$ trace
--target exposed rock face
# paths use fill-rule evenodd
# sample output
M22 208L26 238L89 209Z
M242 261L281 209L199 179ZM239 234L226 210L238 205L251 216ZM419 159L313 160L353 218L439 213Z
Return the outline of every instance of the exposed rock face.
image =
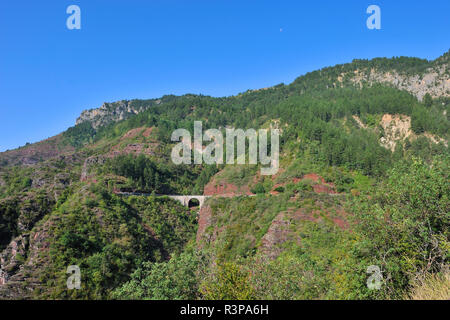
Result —
M310 211L305 208L291 209L279 213L273 220L265 235L261 238L261 246L257 249L270 259L275 259L282 253L283 249L282 244L288 241L293 241L299 244L301 243L301 238L298 233L298 229L301 224L301 221L306 221L319 222L325 220L332 221L338 228L347 229L349 226L346 220L346 214L344 210L338 206L331 210L323 208Z
M118 121L123 120L144 110L142 107L138 109L133 106L130 101L123 100L118 102L112 103L104 103L100 108L87 110L83 111L80 116L76 121L76 125L82 123L86 121L89 121L94 129L107 124Z
M400 74L395 71L384 72L380 72L374 69L368 70L356 70L354 76L351 80L355 83L359 84L366 82L371 84L376 83L388 83L401 90L405 90L413 94L420 100L428 93L433 97L450 97L450 79L447 70L448 65L444 64L437 67L427 69L423 76L417 75L408 76Z
M10 242L10 243L3 251L0 255L0 285L5 285L8 281L11 276L15 274L24 262L26 255L28 240L25 236L19 236Z
M360 128L366 129L368 128L361 120L357 115L353 115L352 117L357 123Z
M257 183L258 175L254 177L254 179L250 181L246 184L239 186L232 183L227 182L223 177L221 177L222 172L218 172L204 187L204 191L203 194L211 196L214 195L219 195L223 197L229 197L241 195L254 195L250 190L252 184Z
M314 173L310 173L305 175L302 177L302 180L310 180L314 182L315 183L312 187L314 192L319 193L335 194L337 193L335 190L335 186L333 183L329 182L327 183L324 178Z
M232 184L223 182L217 184L214 180L205 185L204 190L204 195L216 195L218 194L223 196L227 195L232 196L239 194L238 187Z
M334 189L334 185L331 183L327 183L329 184L317 184L313 185L313 188L314 192L319 193L333 194L337 194L337 193Z
M442 143L448 148L448 143L445 139L427 132L417 135L411 130L411 116L396 114L395 115L389 114L384 114L379 124L382 129L383 136L379 139L380 145L393 152L394 152L398 142L402 142L409 139L411 141L423 135L433 143L436 144ZM372 129L362 122L358 116L352 115L353 118L361 129L365 129L379 131L378 129Z
M380 124L384 131L384 136L380 138L380 144L384 147L394 152L396 145L397 141L402 141L408 138L413 135L411 128L411 117L407 116L397 115L384 114L380 123Z
M202 206L202 207L199 212L198 222L198 226L196 238L197 244L200 244L204 237L205 232L208 227L211 226L212 222L212 210L210 206L206 204L206 205Z
M48 261L45 257L49 249L49 229L54 221L49 220L44 224L34 230L27 236L22 235L14 239L0 255L0 299L29 299L33 297L33 291L41 285L39 278L40 270Z
M425 132L424 135L426 137L434 143L436 144L443 143L447 148L448 146L448 142L444 139L438 136L430 134L430 133Z
M81 178L80 176L81 181L85 181L88 177L90 170L90 168L94 165L98 164L102 164L106 161L105 157L101 156L90 156L92 157L88 157L84 162L83 167L81 173Z
M275 217L270 226L267 232L261 240L261 247L258 249L262 252L268 257L272 259L276 258L282 251L281 244L287 241L290 235L289 227L291 223L291 219L287 217L285 212L281 212Z

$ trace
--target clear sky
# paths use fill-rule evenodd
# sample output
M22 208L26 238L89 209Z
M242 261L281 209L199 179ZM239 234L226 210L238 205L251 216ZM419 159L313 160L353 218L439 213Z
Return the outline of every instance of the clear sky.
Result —
M63 0L45 1L1 0L0 5L0 152L50 137L72 126L82 110L98 107L105 101L109 102L124 99L160 97L165 94L199 93L215 96L233 95L246 90L291 82L298 76L322 67L348 62L355 58L406 56L434 59L450 49L450 0L409 1L401 0L376 1L354 0L337 1L229 0L141 0ZM367 6L375 4L381 8L381 30L370 30L366 28ZM81 30L67 30L67 6L77 4L81 9Z

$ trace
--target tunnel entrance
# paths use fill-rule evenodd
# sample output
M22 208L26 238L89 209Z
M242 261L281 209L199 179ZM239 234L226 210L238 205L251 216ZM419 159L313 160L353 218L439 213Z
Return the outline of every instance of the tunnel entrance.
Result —
M200 206L200 202L199 200L195 198L191 198L188 203L188 207L191 208L198 208Z

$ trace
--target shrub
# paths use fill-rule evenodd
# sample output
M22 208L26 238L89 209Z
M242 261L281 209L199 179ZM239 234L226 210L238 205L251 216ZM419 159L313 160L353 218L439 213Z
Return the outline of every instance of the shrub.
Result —
M387 180L376 188L375 194L372 199L362 195L357 198L357 203L354 209L356 219L355 228L361 236L361 240L356 247L357 256L362 260L373 261L369 264L379 265L383 272L386 284L379 294L395 298L401 298L414 279L420 278L429 273L435 273L441 271L448 263L450 245L449 240L450 185L448 181L448 158L437 160L429 165L418 159L400 163L389 172Z
M231 262L219 261L215 267L215 271L210 279L203 281L200 291L205 299L222 300L245 300L252 299L253 295L253 289L250 284L250 273L235 263Z

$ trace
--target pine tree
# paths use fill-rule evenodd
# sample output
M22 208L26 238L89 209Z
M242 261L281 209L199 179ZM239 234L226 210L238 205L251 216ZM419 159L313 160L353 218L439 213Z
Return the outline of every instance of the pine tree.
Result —
M429 108L431 107L433 102L432 99L431 95L428 93L426 93L423 99L423 102L426 107Z

